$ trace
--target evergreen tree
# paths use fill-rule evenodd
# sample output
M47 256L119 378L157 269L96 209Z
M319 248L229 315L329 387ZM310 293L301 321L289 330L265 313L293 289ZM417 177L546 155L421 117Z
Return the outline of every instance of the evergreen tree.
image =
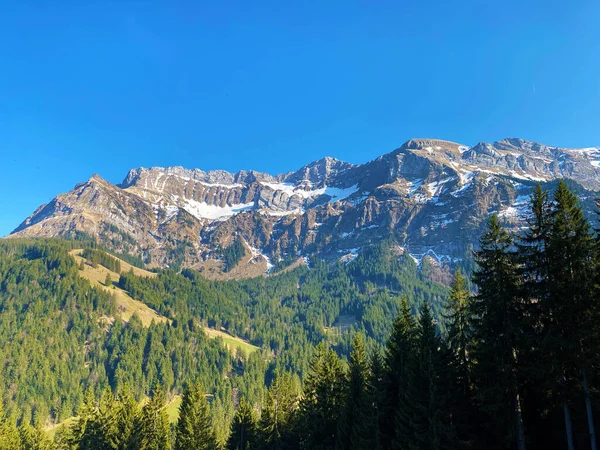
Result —
M381 443L384 448L391 448L392 443L396 441L396 425L395 420L399 407L400 391L406 380L408 364L414 350L415 322L408 304L408 300L405 295L402 300L401 311L393 325L392 332L387 345L385 356L385 370L383 382L384 395L381 407Z
M243 398L242 398L231 425L231 432L226 446L228 450L249 450L255 447L257 443L256 441L257 433L256 421L250 404Z
M344 403L339 422L338 431L337 448L342 449L346 449L357 448L352 444L360 442L359 424L363 417L361 417L361 408L366 404L367 386L369 371L368 363L364 340L364 336L360 333L356 333L353 338L347 378L344 395Z
M85 399L82 405L77 412L78 416L71 426L62 433L60 437L61 445L69 449L78 449L81 441L85 433L89 421L91 421L93 417L95 408L95 401L92 389L88 389L85 395Z
M455 430L452 421L455 410L453 400L450 353L445 344L437 334L429 306L424 302L417 327L416 346L414 356L409 360L407 374L403 388L400 393L401 400L397 414L397 438L395 448L418 450L434 450L457 448L457 443Z
M546 285L548 274L548 255L546 251L550 234L551 219L550 214L550 205L548 201L548 192L538 184L531 195L530 202L531 214L527 217L528 227L521 236L517 244L519 253L520 272L523 278L523 286L525 290L525 294L531 302L530 308L539 303L547 293ZM532 311L536 317L540 311Z
M480 241L480 249L475 255L477 266L473 279L479 290L470 303L473 335L473 346L472 355L475 363L473 372L477 389L477 395L482 409L487 412L495 443L508 445L510 441L516 442L517 448L521 450L525 448L524 428L522 419L519 364L519 359L522 342L522 324L524 303L522 299L516 260L513 250L513 239L502 227L496 214L493 214L488 221L487 228Z
M200 383L197 382L188 387L184 393L182 398L176 432L175 450L213 450L217 449L217 444L211 420L209 406Z
M260 447L264 449L291 448L293 444L292 428L294 415L297 409L298 399L298 391L294 385L294 381L290 373L286 372L281 375L277 374L274 379L268 391L264 407L261 414L260 425L261 443Z
M447 322L448 344L452 354L452 370L455 383L456 409L454 420L458 438L463 446L473 445L473 426L476 421L471 384L471 371L469 353L472 346L470 306L469 307L470 294L467 288L466 279L459 270L456 270L451 287L444 317Z
M359 450L376 450L381 448L381 443L380 428L382 420L381 410L384 398L384 378L385 374L383 361L380 353L376 350L370 358L365 390L359 410L359 419L353 431L352 442L352 448Z
M21 442L18 430L15 424L11 419L6 416L2 407L2 402L0 399L0 449L7 450L21 450Z
M561 179L554 194L551 213L550 234L547 245L548 272L546 282L546 293L540 302L544 333L544 338L541 349L544 360L551 363L545 367L548 376L556 380L558 400L563 406L568 447L574 448L572 427L570 417L569 397L573 397L574 384L583 376L584 388L587 383L588 364L594 364L598 357L599 342L596 324L599 318L597 301L593 294L594 278L594 241L589 222L585 217L577 198ZM594 437L591 415L590 394L585 392L588 415L590 422L590 436Z
M111 450L119 448L120 439L117 424L119 410L118 403L108 388L103 394L97 404L92 407L88 414L83 432L78 442L77 450Z
M170 448L170 428L166 411L164 409L165 403L163 391L158 384L152 396L143 408L138 416L130 447L131 450L162 450Z
M300 418L299 431L301 447L305 449L330 449L335 448L337 428L343 402L345 372L340 360L332 349L328 349L321 342L316 349L316 354L311 361L310 368L305 384L304 396L300 403Z
M111 278L110 273L107 273L105 279L104 283L107 287L112 285L112 281Z
M53 450L57 447L42 429L26 424L21 424L19 430L21 445L24 450Z
M128 384L126 385L118 392L118 400L116 410L116 425L118 440L116 448L120 450L124 450L128 448L129 444L133 440L133 436L136 424L136 420L140 412L139 406Z

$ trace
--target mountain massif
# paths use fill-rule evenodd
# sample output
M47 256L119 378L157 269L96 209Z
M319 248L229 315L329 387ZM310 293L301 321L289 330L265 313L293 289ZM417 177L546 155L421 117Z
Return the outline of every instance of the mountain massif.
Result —
M443 140L411 139L395 150L367 163L356 165L327 157L307 165L297 171L274 176L256 171L236 172L191 170L180 167L132 169L121 184L114 185L97 175L40 207L12 232L11 237L91 236L109 249L139 257L152 266L186 266L196 268L209 277L250 277L309 261L311 256L331 261L338 259L349 261L372 242L389 239L396 243L398 252L405 252L420 262L424 256L440 264L454 264L466 256L482 232L485 219L494 211L515 228L524 226L522 212L536 183L549 184L560 178L568 179L588 212L593 211L595 192L600 191L600 147L573 149L553 147L511 137L494 143L480 143L471 147ZM246 255L227 264L223 257L224 251L237 242L243 245Z

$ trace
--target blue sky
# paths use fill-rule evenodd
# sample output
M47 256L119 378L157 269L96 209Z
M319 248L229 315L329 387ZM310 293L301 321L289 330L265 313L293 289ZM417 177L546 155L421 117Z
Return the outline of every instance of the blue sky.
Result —
M115 183L122 180L130 167L175 165L233 171L250 168L273 173L288 171L326 155L358 163L395 149L410 137L437 137L469 144L515 136L561 146L600 146L600 1L401 1L245 2L61 1L51 2L0 1L0 235L7 234L38 206L96 173Z

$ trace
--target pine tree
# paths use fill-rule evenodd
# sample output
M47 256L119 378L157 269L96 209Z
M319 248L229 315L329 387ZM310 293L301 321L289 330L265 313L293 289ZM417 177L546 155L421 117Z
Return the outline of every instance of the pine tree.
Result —
M520 296L521 291L516 260L513 250L513 239L502 227L496 214L493 214L488 221L487 228L480 241L480 249L475 255L477 267L473 279L479 290L470 303L473 335L473 346L472 355L475 362L473 373L480 405L488 414L497 443L515 441L519 450L525 449L524 427L522 421L519 362L522 340L522 323L524 315L524 303ZM512 410L506 407L511 404Z
M106 277L104 283L107 287L112 285L112 280L109 272L108 274L107 272Z
M164 395L161 388L157 385L151 398L143 407L141 412L138 416L130 447L131 450L162 450L170 448L170 428L166 411L164 409L165 404Z
M343 392L345 373L340 360L332 349L328 349L321 343L316 348L316 354L311 361L310 370L305 383L304 396L300 404L299 430L301 439L300 446L305 449L330 449L335 446L337 429L340 414L343 403Z
M396 414L397 434L396 448L417 450L426 449L449 449L457 447L456 433L452 421L455 411L453 395L451 371L451 355L445 344L436 332L431 311L427 303L424 303L418 323L417 330L415 353L409 361L407 374L403 388L400 393L400 404Z
M231 425L231 432L226 446L228 450L249 450L255 447L256 443L257 432L256 421L250 404L243 398L242 398Z
M408 300L405 295L402 300L401 311L393 325L391 335L388 341L385 356L383 387L384 391L383 401L381 407L381 443L384 448L391 448L392 444L396 439L396 427L395 420L399 407L400 391L405 381L409 360L414 351L415 322L408 304Z
M366 402L365 398L367 394L366 389L368 380L369 370L363 334L357 332L353 338L347 378L344 395L344 403L338 426L338 431L337 448L342 449L346 449L357 448L352 443L360 441L359 430L359 424L361 420L361 408Z
M188 387L183 394L180 408L179 419L177 424L176 435L175 450L212 450L217 449L217 444L211 420L209 406L201 385L197 382Z

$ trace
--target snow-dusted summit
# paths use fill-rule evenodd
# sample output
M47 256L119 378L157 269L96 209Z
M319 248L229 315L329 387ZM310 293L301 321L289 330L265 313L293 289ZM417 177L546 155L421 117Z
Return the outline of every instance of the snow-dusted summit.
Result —
M442 263L460 261L479 236L485 218L495 210L516 227L522 224L530 191L537 182L550 185L560 178L570 179L589 210L600 187L600 147L574 149L553 147L515 138L508 138L491 144L482 142L472 146L436 139L411 139L396 150L367 163L356 165L327 157L307 165L296 171L275 176L255 171L236 172L191 170L180 167L132 169L120 185L114 185L96 175L40 207L17 228L11 236L54 236L84 233L95 237L109 247L137 255L156 265L185 264L219 274L219 250L240 237L248 248L247 276L265 272L272 262L290 263L311 256L348 261L362 248L377 240L390 239L418 260L426 255Z

